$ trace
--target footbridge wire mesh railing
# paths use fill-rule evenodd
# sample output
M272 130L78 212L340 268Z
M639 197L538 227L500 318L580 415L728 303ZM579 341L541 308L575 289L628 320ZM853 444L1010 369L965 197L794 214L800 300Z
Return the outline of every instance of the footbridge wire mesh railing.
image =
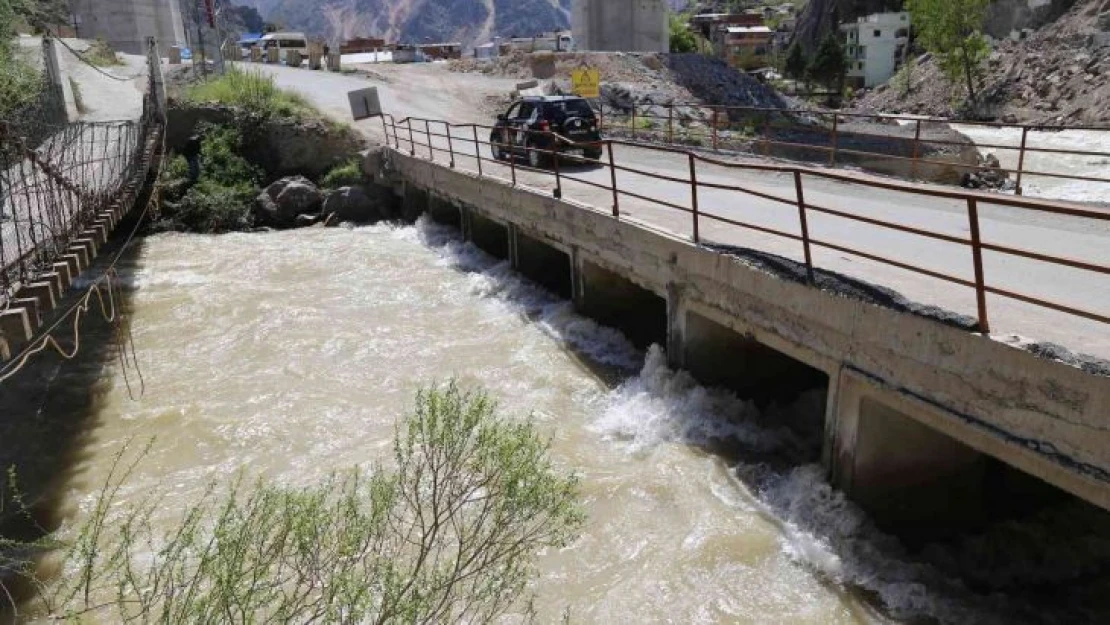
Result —
M410 117L398 120L389 114L381 117L387 143L397 151L457 168L465 160L474 161L478 177L491 177L516 186L520 172L539 173L554 179L554 197L562 197L568 181L608 192L613 219L622 219L622 200L635 199L647 205L687 215L691 240L696 244L711 244L703 234L707 226L724 227L797 243L809 282L814 282L814 250L821 249L968 288L974 293L979 332L990 333L988 294L1103 324L1110 324L1110 311L1089 309L1047 297L1030 295L1008 285L993 282L987 274L983 256L988 252L1001 260L1016 259L1082 272L1093 291L1109 288L1110 264L1098 259L1075 258L987 239L982 232L982 207L1026 212L1039 218L1086 220L1110 227L1110 212L1074 203L1036 199L904 182L818 167L732 162L677 148L612 139L582 144L550 132L514 130L515 136L507 139L500 129L480 124L454 124L444 121ZM961 247L971 271L941 271L916 262L893 258L888 244L869 243L865 238L852 244L814 233L812 220L817 216ZM938 211L953 210L964 213L967 234L946 232L927 223L905 223L854 211L850 206L834 205L828 194L807 192L819 180L844 186L838 193L850 201L874 190L903 193L936 201ZM759 198L794 213L796 227L792 233L783 227L758 223L756 212L771 212L756 206L749 220L721 213L729 204L745 210L745 199ZM625 162L617 156L618 148L649 150L653 158L686 161L687 175L664 174ZM791 194L786 196L759 189L756 184L734 182L743 173L792 177ZM645 179L671 183L685 189L684 193L653 193L650 186L636 183ZM699 200L709 192L718 193L712 207ZM584 172L607 169L609 175L588 178ZM570 152L578 149L600 155L595 159ZM542 169L524 164L544 160ZM520 163L512 153L513 148L524 157ZM703 176L711 168L716 176Z
M879 159L903 165L913 178L919 178L926 167L957 173L994 172L1010 176L1017 195L1022 195L1030 179L1051 179L1061 183L1092 183L1101 193L1110 194L1110 172L1086 174L1060 166L1059 157L1085 161L1093 173L1098 171L1097 164L1110 159L1110 126L1086 125L1060 126L960 120L833 111L791 111L775 108L711 105L692 103L634 104L620 108L602 104L598 107L602 128L610 134L669 145L694 145L717 151L746 151L764 155L787 154L817 161L826 160L830 166ZM995 152L1003 162L996 165L974 162L967 159L943 160L931 155L937 149L955 155L970 149ZM932 129L952 127L996 131L990 141L965 142L947 134L933 136ZM1053 145L1052 137L1063 131L1090 133L1091 149Z
M52 268L102 211L120 202L133 202L146 175L165 119L156 87L156 78L161 65L154 47L148 54L151 69L140 119L105 122L73 122L56 125L35 143L19 132L27 126L0 120L0 310L8 307L11 297L21 288Z

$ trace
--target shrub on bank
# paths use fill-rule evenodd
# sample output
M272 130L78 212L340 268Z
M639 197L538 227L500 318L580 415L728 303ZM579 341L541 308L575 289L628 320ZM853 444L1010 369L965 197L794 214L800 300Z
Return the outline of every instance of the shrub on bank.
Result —
M577 479L556 469L549 458L549 444L529 421L509 421L497 416L493 400L483 392L463 392L453 383L418 391L414 411L396 426L392 469L352 470L303 489L264 482L234 482L224 495L215 488L181 512L181 521L162 534L149 523L157 502L124 510L110 501L135 465L107 482L89 520L79 528L63 559L64 578L52 584L33 576L34 567L9 567L30 576L37 591L31 609L39 616L111 622L338 622L417 623L494 622L511 611L529 609L528 585L536 577L536 558L541 549L565 546L576 538L585 518L578 502Z
M357 159L352 159L332 169L323 177L322 182L323 187L330 189L335 189L346 186L354 186L362 183L364 178L360 163Z
M254 114L296 118L319 117L318 111L300 94L281 89L277 86L272 77L232 67L222 75L186 88L184 95L185 100L194 103L216 102L230 106L240 107Z
M198 129L201 138L201 164L199 180L191 186L187 185L188 167L186 159L180 156L173 158L163 170L163 182L166 191L161 213L152 225L154 230L182 230L204 233L219 233L249 229L253 225L252 204L259 192L263 177L262 171L241 156L243 137L239 129L232 126L202 124Z

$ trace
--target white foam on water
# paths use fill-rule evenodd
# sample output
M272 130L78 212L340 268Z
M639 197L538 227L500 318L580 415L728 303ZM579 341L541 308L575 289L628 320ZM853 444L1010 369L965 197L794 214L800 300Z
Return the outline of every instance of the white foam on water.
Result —
M400 228L394 236L415 238L439 252L442 263L468 273L472 293L531 316L545 332L601 362L628 371L629 377L600 401L590 430L640 458L659 448L677 444L712 448L723 443L741 449L740 456L796 459L820 444L821 431L811 432L808 440L784 425L820 409L824 395L818 391L803 394L790 406L773 406L761 413L754 405L725 390L701 386L686 372L671 370L659 345L640 353L619 333L578 316L571 305L514 273L508 263L493 258L459 238L458 230L421 219L414 228ZM836 584L863 589L879 597L889 615L898 620L930 619L943 623L1009 624L1027 622L1070 623L1067 615L1061 620L1037 612L1038 607L1008 593L979 594L927 562L960 559L959 547L941 547L939 553L910 556L899 541L876 528L866 513L829 485L824 469L818 464L794 464L785 469L742 460L732 467L734 481L730 490L708 480L701 487L713 490L714 497L738 511L756 510L779 525L781 550L788 557ZM1063 563L1038 580L1031 571L1013 575L1038 581L1057 582L1068 573ZM1098 557L1089 555L1084 562L1071 555L1066 560L1090 571ZM696 545L699 538L692 534L686 541ZM1110 546L1101 546L1097 553L1110 553Z
M470 274L470 289L472 294L498 302L530 317L547 334L574 348L599 363L629 371L635 371L642 361L642 354L619 332L574 314L573 305L516 273L508 262L496 259L468 242L461 240L457 229L436 224L426 217L419 218L415 229L409 228L426 245L440 252L442 263Z

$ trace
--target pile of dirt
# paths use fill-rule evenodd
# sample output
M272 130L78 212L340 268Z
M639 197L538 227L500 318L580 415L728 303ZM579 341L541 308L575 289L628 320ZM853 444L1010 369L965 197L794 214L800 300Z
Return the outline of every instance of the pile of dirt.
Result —
M551 80L550 92L569 92L571 73L582 66L600 70L602 82L602 99L605 105L620 110L629 110L633 104L648 106L673 103L692 103L773 108L791 108L787 100L773 89L719 59L697 54L679 54L585 52L581 53L539 54L516 53L488 60L463 59L452 62L449 67L454 72L474 73L525 80L532 79Z
M962 84L951 84L928 55L921 59L905 91L889 84L861 95L851 106L857 110L871 112L911 113L938 116L971 116L1048 125L1049 124L1110 123L1110 0L1087 0L1078 2L1062 17L1021 41L1006 40L998 43L983 67L984 77L980 89L980 103L976 110L966 108L966 88Z

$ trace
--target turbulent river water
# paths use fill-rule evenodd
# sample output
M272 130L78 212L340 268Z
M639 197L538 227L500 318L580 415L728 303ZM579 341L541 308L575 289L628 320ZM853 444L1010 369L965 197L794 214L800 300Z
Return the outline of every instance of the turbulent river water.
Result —
M830 489L819 466L805 462L764 463L745 458L790 457L808 445L779 424L817 398L802 396L796 405L758 411L725 391L707 389L667 367L661 350L636 351L621 335L574 314L572 306L514 275L507 266L460 241L456 231L422 221L415 225L216 236L157 235L140 242L121 271L146 392L135 400L139 378L110 359L84 402L88 413L61 478L61 513L87 511L121 446L157 437L120 496L129 502L157 493L164 499L155 522L168 523L211 482L243 470L291 483L313 482L335 469L370 464L388 455L395 420L410 407L417 387L455 375L464 385L482 385L498 397L505 414L532 415L553 438L556 463L579 474L589 520L581 539L567 549L543 554L538 583L540 622L555 622L566 608L578 623L690 623L1057 622L1080 622L1088 613L1063 609L1074 597L1053 590L1040 598L976 589L952 576L952 570L990 566L994 551L984 543L910 557L897 541L874 530L865 516ZM1052 560L1037 552L1006 570L1032 587L1054 586L1107 553L1105 544L1087 545ZM43 378L48 390L35 410L65 415L67 377L90 373L60 368ZM711 451L721 438L736 441L728 457ZM47 449L58 435L42 432L30 445ZM1007 549L1023 546L1020 535Z

